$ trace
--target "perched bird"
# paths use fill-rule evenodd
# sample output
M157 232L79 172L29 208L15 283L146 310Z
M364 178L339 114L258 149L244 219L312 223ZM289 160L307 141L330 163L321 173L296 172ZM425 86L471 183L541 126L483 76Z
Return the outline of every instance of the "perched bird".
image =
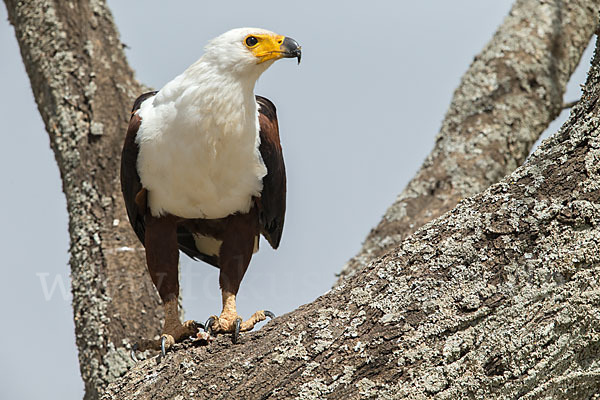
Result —
M222 293L223 308L220 316L210 317L206 328L215 333L234 333L233 340L237 341L239 332L253 329L254 324L274 315L267 311L258 311L245 321L236 313L236 295L253 253L257 251L261 233L276 250L281 240L286 204L286 178L275 106L267 99L254 94L255 83L261 74L279 58L301 58L301 48L295 40L262 29L240 28L226 32L208 43L201 58L158 91L143 94L135 101L122 153L121 172L121 185L129 220L138 238L145 245L148 270L163 302L166 318L159 342L147 341L144 347L167 348L197 332L199 324L193 321L180 322L178 308L179 284L178 267L179 249L194 259L204 261L220 269L219 281Z

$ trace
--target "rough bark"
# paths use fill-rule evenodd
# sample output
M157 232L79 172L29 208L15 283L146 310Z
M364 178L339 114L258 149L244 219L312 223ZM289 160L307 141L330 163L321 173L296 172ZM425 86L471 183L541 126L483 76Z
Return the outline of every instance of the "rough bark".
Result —
M463 202L453 211L417 232L397 249L318 300L270 323L259 332L243 335L242 344L233 347L225 337L206 347L181 347L157 365L155 360L144 361L115 381L131 365L125 348L131 331L148 338L158 333L160 313L157 297L145 271L143 252L127 223L118 185L119 151L133 98L142 91L126 62L111 15L102 0L73 2L5 0L39 109L59 165L70 218L73 307L82 376L86 385L86 399L98 398L112 380L105 399L198 397L245 398L402 397L499 396L569 394L583 399L597 383L597 320L592 308L598 301L594 272L598 267L598 179L599 139L594 135L597 122L598 69L594 70L588 94L562 132L511 177L477 197ZM496 50L482 53L459 88L429 163L429 177L421 175L389 220L412 214L414 223L390 225L374 241L376 248L386 238L397 244L410 231L452 206L457 199L486 187L522 162L541 128L557 113L568 75L572 72L595 25L598 6L594 1L544 2L519 0L494 40Z
M583 98L560 131L540 147L525 165L481 194L460 202L452 211L426 225L405 240L401 246L312 303L272 321L259 332L244 335L240 345L233 345L224 337L207 347L183 348L169 355L161 362L150 360L138 365L109 387L103 399L256 398L266 399L377 398L435 399L490 398L558 399L597 398L600 387L600 280L600 155L600 56L597 50Z
M474 60L457 89L437 137L435 146L416 175L387 211L378 225L370 232L358 254L343 267L338 283L364 266L370 261L392 249L421 226L451 209L462 199L480 192L520 166L541 134L562 110L565 87L596 27L600 1L540 1L520 0L515 2L510 12L491 40Z
M88 399L96 398L108 383L124 373L131 363L124 345L130 338L131 332L152 336L159 332L160 310L154 288L146 272L143 250L127 221L118 180L120 150L133 99L142 91L126 61L112 17L103 1L27 1L5 0L10 21L14 28L37 104L45 124L60 171L69 214L70 258L76 341L79 352L80 367Z

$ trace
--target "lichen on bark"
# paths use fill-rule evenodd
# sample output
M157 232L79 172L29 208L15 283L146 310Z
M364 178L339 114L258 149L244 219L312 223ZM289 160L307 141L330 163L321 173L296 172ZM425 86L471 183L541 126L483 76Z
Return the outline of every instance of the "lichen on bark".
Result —
M80 368L88 399L96 399L110 382L123 374L132 363L124 346L131 338L129 332L137 332L141 335L153 335L158 332L160 313L157 296L146 273L142 248L128 226L118 184L120 150L131 104L143 88L133 79L133 73L127 64L111 14L103 1L66 2L35 0L26 2L6 0L9 19L13 25L38 108L45 124L60 171L69 214L70 258L76 343L79 351ZM139 304L146 314L142 313L133 304Z
M558 115L562 107L565 88L596 28L600 3L593 1L571 1L555 0L546 2L518 0L491 40L475 58L457 88L436 140L435 146L415 176L386 212L379 224L369 233L359 253L343 267L338 284L347 276L359 270L370 261L392 249L424 224L451 209L462 199L480 192L522 164L540 135Z
M597 281L600 208L600 139L598 135L600 80L600 59L596 53L583 98L559 133L543 144L524 166L480 194L468 199L520 165L541 131L559 111L565 85L597 24L599 1L550 1L518 0L496 35L474 62L456 92L433 151L418 174L367 241L351 271L361 270L315 301L271 322L258 332L243 335L241 344L234 346L223 336L207 347L179 345L160 362L151 358L132 367L125 350L132 331L147 338L158 332L160 315L157 296L145 271L143 252L127 223L117 178L119 151L133 98L143 90L127 65L110 13L102 0L75 2L5 0L31 83L59 165L70 216L71 254L75 325L82 374L88 399L203 398L505 398L591 398L599 387L598 346L600 289Z

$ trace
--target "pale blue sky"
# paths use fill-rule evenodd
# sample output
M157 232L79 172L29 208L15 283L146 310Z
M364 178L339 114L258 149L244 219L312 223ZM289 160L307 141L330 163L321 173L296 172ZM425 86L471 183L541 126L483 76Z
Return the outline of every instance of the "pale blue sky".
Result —
M215 2L113 1L109 0L132 66L141 81L158 89L199 57L207 40L233 27L258 26L295 38L303 47L302 65L286 59L275 64L259 81L256 92L276 102L289 180L288 210L281 248L274 253L264 241L242 284L238 301L240 314L246 316L263 307L282 315L328 291L342 265L358 250L363 239L418 168L431 148L454 89L476 53L483 47L510 8L511 0L413 1L354 1L332 4L323 1L283 2ZM0 118L3 128L0 150L0 181L2 185L0 241L4 273L0 288L5 340L0 349L0 399L81 399L83 387L79 374L70 301L67 217L58 171L27 79L5 8L0 5L0 88ZM201 320L221 310L216 269L184 259L182 270L183 294L187 317ZM583 83L591 54L590 48L570 85L566 100L579 98L579 83ZM561 122L556 122L549 131L555 132Z

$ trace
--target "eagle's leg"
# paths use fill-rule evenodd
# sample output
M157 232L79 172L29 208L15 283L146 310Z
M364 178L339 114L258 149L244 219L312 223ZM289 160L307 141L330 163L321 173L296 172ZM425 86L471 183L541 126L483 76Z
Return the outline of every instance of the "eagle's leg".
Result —
M238 314L236 308L236 296L241 282L250 262L259 233L257 210L253 207L248 214L237 214L227 222L226 233L219 252L220 270L219 282L221 287L223 308L220 316L211 316L207 322L207 329L214 333L234 333L233 342L237 342L237 333L252 330L256 323L264 321L267 316L273 318L273 313L262 310L256 312L245 322Z
M160 339L151 346L155 349L167 349L175 343L183 340L191 336L195 336L198 331L198 324L194 321L187 321L182 324L179 318L178 302L179 290L179 252L177 238L177 219L172 216L154 217L148 214L145 219L146 224L145 239L147 266L153 282L162 300L165 314L165 322Z

